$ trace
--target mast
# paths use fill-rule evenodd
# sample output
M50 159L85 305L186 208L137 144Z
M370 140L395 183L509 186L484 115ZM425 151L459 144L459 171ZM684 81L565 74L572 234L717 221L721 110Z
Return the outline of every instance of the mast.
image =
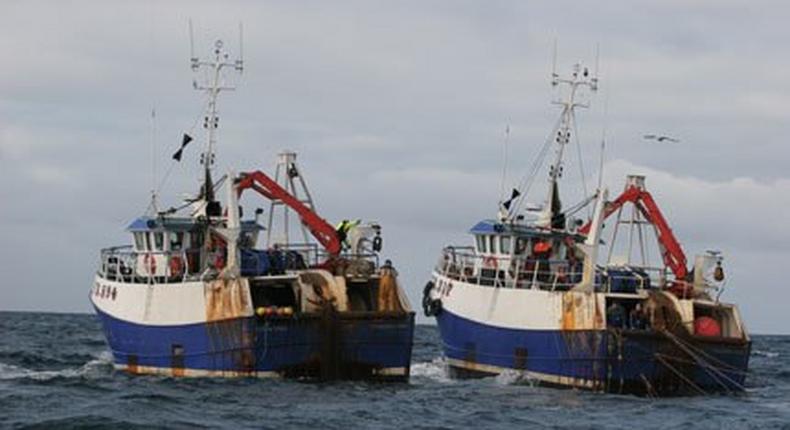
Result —
M198 85L197 81L193 81L194 89L205 92L208 97L208 106L203 125L206 130L207 144L200 161L204 168L203 183L200 196L208 206L215 201L211 174L215 159L215 150L218 125L219 121L217 101L220 91L234 90L234 87L223 85L223 68L232 67L240 74L243 70L243 62L241 58L232 62L227 61L229 56L223 49L223 41L218 39L214 42L213 58L208 61L201 61L193 52L190 61L192 70L196 72L203 68L207 69L207 83ZM190 21L190 39L192 26Z
M593 92L598 90L598 78L592 75L587 67L583 67L580 62L573 65L573 71L570 78L562 78L556 72L552 72L552 86L567 86L565 97L551 103L561 106L562 110L559 125L554 140L556 144L554 161L549 170L549 185L547 203L537 223L543 227L565 229L565 219L561 212L562 207L559 195L558 181L563 172L563 158L566 145L570 143L571 135L575 119L575 111L577 107L585 108L589 107L589 103L584 103L577 100L580 88L587 87Z

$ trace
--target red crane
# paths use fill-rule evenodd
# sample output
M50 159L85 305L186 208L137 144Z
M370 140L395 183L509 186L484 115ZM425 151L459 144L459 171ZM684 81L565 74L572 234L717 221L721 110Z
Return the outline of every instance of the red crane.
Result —
M236 188L239 195L246 189L251 188L270 200L279 200L292 209L299 215L303 224L307 226L311 233L331 256L337 256L343 247L334 227L312 210L279 185L272 179L261 171L241 173Z
M626 203L631 202L649 222L655 227L660 250L664 264L671 269L677 281L685 281L688 272L686 256L680 244L676 238L652 196L644 187L644 177L629 177L629 183L623 193L614 200L606 204L603 215L605 219L618 210ZM585 235L590 231L592 220L577 230L580 234Z

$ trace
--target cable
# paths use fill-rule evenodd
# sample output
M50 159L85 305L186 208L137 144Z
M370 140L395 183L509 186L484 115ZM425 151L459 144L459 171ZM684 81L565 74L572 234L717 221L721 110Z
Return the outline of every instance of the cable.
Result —
M577 154L579 165L583 189L584 195L587 196L588 192L586 181L586 176L585 172L581 146L577 125L575 110L571 110L571 120L573 125L574 135L574 139L576 143L577 150ZM589 219L591 216L590 208L588 206L587 213Z
M544 142L543 146L533 162L532 166L520 183L519 186L523 191L516 204L514 207L513 213L518 213L520 210L533 184L538 170L542 165L544 160L560 126L562 119L562 115L556 122L552 130L552 131Z

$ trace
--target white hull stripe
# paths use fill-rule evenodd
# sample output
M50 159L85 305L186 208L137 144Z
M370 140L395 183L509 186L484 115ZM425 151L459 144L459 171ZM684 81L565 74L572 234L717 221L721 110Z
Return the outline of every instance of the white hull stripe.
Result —
M235 378L243 377L246 378L274 378L282 376L278 372L270 371L221 371L201 369L180 368L169 368L146 366L134 366L134 371L129 373L151 375L158 375L178 377L212 377ZM392 367L379 369L375 371L375 375L384 376L405 376L407 373L407 367ZM124 364L115 364L114 369L121 371L130 371L129 366Z

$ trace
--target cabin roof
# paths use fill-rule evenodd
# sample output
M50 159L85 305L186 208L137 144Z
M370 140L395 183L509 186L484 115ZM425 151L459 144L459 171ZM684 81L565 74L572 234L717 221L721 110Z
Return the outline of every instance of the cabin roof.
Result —
M521 224L500 223L494 220L487 219L479 222L472 227L469 232L476 235L484 234L505 235L509 235L519 237L541 237L545 238L549 237L566 236L572 237L578 241L583 240L584 237L578 234L545 229L529 225Z
M187 217L160 217L140 216L127 226L127 231L133 232L156 231L167 231L184 232L194 230L199 224L197 220ZM243 220L241 223L241 231L247 231L264 230L264 227L253 220Z

